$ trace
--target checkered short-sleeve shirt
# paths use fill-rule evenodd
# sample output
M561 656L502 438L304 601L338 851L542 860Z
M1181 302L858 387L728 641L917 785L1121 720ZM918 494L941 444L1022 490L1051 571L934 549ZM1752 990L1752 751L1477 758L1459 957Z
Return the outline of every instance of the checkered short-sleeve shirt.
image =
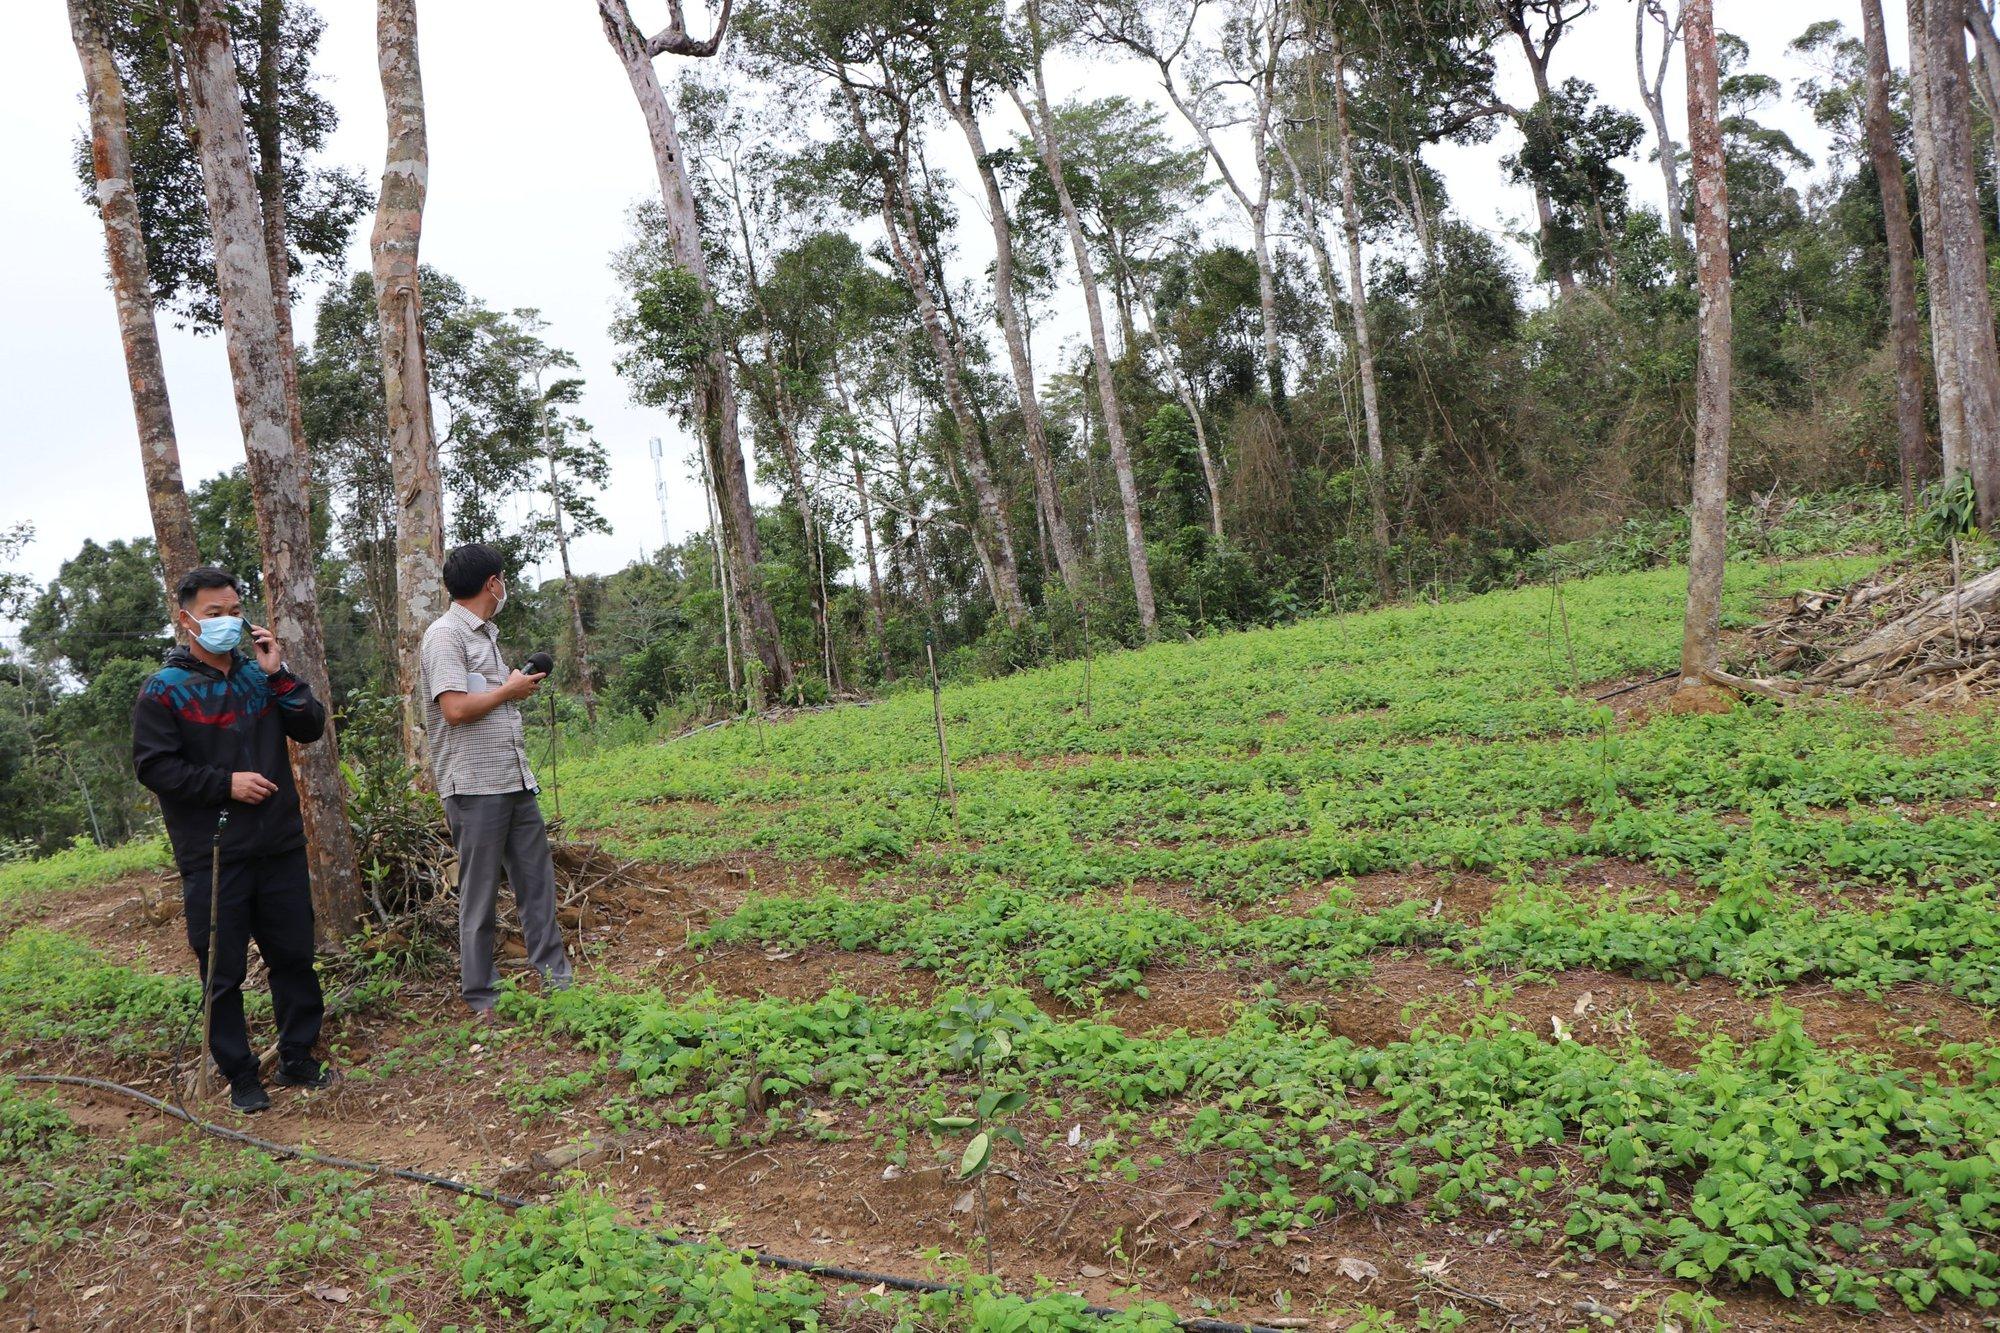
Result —
M499 687L510 673L499 655L496 627L455 603L426 630L422 643L423 711L432 766L440 797L495 794L538 789L527 758L521 713L517 702L504 703L474 721L454 725L446 721L437 696L450 691L477 693Z

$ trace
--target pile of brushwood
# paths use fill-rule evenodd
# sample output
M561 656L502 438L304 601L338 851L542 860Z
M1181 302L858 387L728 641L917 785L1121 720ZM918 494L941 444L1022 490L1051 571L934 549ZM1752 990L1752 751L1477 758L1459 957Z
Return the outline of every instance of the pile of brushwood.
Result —
M1950 554L1893 562L1845 591L1803 591L1791 597L1783 612L1748 631L1745 656L1755 674L1713 673L1715 684L1766 696L1789 697L1851 691L1900 705L1951 705L2000 688L2000 565L1981 569L1954 544Z

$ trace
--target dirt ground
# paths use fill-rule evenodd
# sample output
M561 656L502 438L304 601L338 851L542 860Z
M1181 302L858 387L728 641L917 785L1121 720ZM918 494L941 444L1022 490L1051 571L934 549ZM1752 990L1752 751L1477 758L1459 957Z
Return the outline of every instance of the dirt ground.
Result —
M822 1138L788 1136L759 1149L719 1151L692 1128L608 1135L594 1113L627 1082L614 1070L581 1099L538 1116L516 1111L506 1092L527 1080L588 1068L596 1057L516 1028L476 1039L464 1028L449 966L408 983L393 1001L329 1019L327 1048L346 1076L324 1093L275 1090L273 1111L239 1125L274 1142L446 1174L535 1199L560 1187L564 1146L594 1136L576 1168L641 1218L772 1254L912 1277L943 1274L932 1254L964 1254L973 1238L977 1202L942 1166L898 1171L862 1113L836 1104L808 1112ZM1493 1224L1379 1210L1339 1218L1279 1247L1240 1237L1214 1203L1223 1186L1221 1161L1166 1152L1135 1180L1101 1179L1083 1169L1088 1144L1066 1147L1063 1127L1022 1115L1028 1145L992 1183L986 1203L995 1270L1026 1291L1038 1277L1111 1306L1145 1298L1284 1327L1340 1327L1325 1309L1454 1305L1474 1328L1656 1327L1659 1300L1676 1286L1643 1266L1562 1255L1556 1226L1546 1244L1519 1249ZM605 894L569 919L584 952L583 979L736 995L815 996L832 987L918 1003L937 992L936 978L879 955L732 947L696 954L688 939L759 887L786 884L793 870L742 859L683 872L656 871L645 886ZM213 1265L165 1213L102 1220L125 1230L111 1250L74 1245L0 1301L0 1328L373 1329L383 1325L352 1276L290 1287L216 1281ZM1275 981L1285 1002L1313 1006L1336 1034L1375 1044L1463 1017L1476 990L1469 975L1409 954L1385 954L1355 982L1327 985L1234 969L1162 968L1147 976L1148 995L1111 997L1094 1016L1132 1031L1221 1031L1260 985ZM1552 1036L1617 1046L1636 1031L1663 1060L1691 1064L1700 1044L1684 1020L1749 1041L1767 1004L1712 978L1689 986L1579 970L1547 982L1521 978L1508 1008ZM73 933L123 964L175 973L190 965L171 880L137 877L0 908L0 934L28 924ZM1992 1037L1991 1017L1929 988L1904 987L1876 1001L1810 985L1787 992L1815 1039L1893 1053L1899 1064L1926 1070L1939 1042ZM382 1180L370 1242L407 1255L419 1273L389 1280L400 1296L441 1323L478 1313L453 1306L455 1281L420 1269L432 1246L417 1187ZM1974 1328L1970 1311L1868 1318L1731 1291L1727 1316L1735 1328ZM1477 920L1498 886L1476 875L1377 877L1342 883L1364 905L1427 897L1461 920ZM196 1149L190 1130L111 1096L66 1088L62 1097L81 1126ZM13 1048L0 1053L0 1071L88 1072L168 1095L166 1069L113 1062L90 1050ZM1607 865L1576 872L1621 889L1678 889L1636 867ZM1198 1106L1160 1107L1166 1141ZM1146 897L1172 902L1173 886L1140 886ZM1325 884L1286 905L1295 910L1332 890ZM1051 1013L1080 1012L1045 995Z

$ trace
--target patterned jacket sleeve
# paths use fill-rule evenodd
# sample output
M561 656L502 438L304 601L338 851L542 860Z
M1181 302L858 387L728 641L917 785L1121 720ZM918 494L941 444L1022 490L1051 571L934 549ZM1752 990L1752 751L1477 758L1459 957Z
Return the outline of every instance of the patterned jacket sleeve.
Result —
M133 714L133 756L136 775L143 785L162 796L190 804L221 806L229 799L232 774L224 768L192 762L183 756L179 724L167 696L156 684L150 682L141 690Z

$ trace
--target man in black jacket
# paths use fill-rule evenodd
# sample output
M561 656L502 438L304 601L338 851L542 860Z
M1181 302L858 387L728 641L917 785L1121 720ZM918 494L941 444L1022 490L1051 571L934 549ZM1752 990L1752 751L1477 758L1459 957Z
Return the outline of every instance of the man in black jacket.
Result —
M139 780L157 794L183 885L187 935L212 999L210 1052L231 1086L231 1104L240 1112L261 1111L270 1105L246 1031L242 995L250 939L266 963L278 1030L281 1086L325 1087L331 1075L311 1054L321 1029L323 1001L314 965L314 924L302 821L285 740L310 744L325 731L326 708L284 664L279 645L268 629L244 623L240 589L233 576L217 567L189 571L177 587L177 626L188 639L142 687L134 711L134 763ZM209 956L212 874L220 862L213 959ZM238 651L247 631L252 653Z

